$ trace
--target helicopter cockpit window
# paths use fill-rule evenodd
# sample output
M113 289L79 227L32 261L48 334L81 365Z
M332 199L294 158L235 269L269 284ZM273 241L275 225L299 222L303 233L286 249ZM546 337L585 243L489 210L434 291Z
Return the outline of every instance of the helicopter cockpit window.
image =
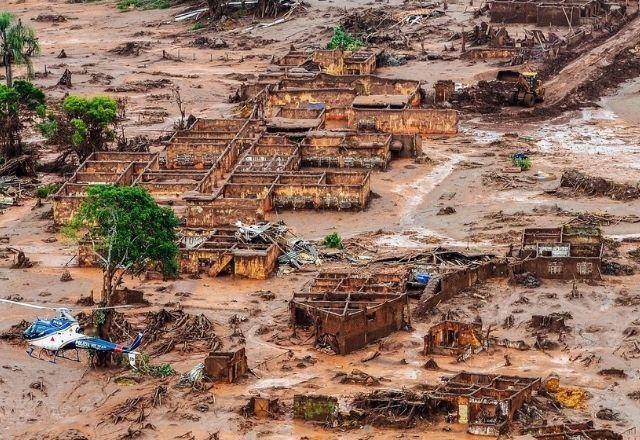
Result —
M37 322L32 324L23 332L25 336L30 338L35 337L42 335L48 330L48 326L45 325Z

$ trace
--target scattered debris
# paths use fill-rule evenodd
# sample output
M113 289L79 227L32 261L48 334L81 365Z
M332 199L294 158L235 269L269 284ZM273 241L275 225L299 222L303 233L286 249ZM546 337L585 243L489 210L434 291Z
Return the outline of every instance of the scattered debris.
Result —
M34 266L34 263L26 256L24 252L18 249L14 248L6 248L6 250L12 252L14 255L14 261L12 265L11 264L11 269L19 269L30 268Z
M57 84L57 86L63 87L70 88L72 87L71 76L71 72L69 69L65 69L65 70L62 75Z
M511 280L514 284L519 284L529 288L535 288L540 287L541 281L533 273L529 272L523 272L525 273L514 274Z
M220 38L216 38L212 39L208 37L204 36L200 36L195 39L191 44L192 46L201 48L216 49L226 48L229 47L228 43L224 40Z
M613 261L608 261L604 260L606 261L602 261L601 268L601 272L603 275L622 276L629 276L635 274L635 269L633 266L627 265Z
M123 43L108 51L121 56L139 56L141 52L145 51L151 48L151 42L145 41L134 41Z
M596 414L596 417L601 420L614 421L620 420L619 419L619 413L613 411L612 409L608 408L603 408L599 410L598 410Z
M24 343L23 333L27 328L30 324L27 320L22 320L18 323L13 325L7 330L1 333L0 334L0 340L7 341L16 344L20 344Z
M163 79L153 80L143 80L128 82L123 85L119 86L112 86L105 89L106 92L114 92L118 93L129 92L145 92L149 90L170 87L173 83L171 80L164 78Z
M67 17L63 15L57 14L40 14L34 18L32 18L33 21L40 22L45 22L60 23L65 22L67 21Z
M68 282L73 280L73 279L68 269L65 268L62 273L60 279L61 282Z
M361 370L355 369L350 373L351 374L342 372L335 375L334 379L336 379L342 384L355 384L369 386L375 386L380 384L380 378L377 378L370 375Z
M438 211L436 215L450 215L456 213L456 211L453 207L449 206L442 208Z

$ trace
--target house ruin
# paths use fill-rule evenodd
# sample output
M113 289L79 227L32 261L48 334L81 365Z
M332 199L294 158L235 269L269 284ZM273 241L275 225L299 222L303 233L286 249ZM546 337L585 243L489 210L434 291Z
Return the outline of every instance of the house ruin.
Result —
M514 437L517 439L533 438L543 440L571 440L575 439L588 440L623 440L624 436L620 434L616 433L609 429L595 429L593 421L580 423L569 423L558 425L548 425L523 428L523 437Z
M513 422L517 420L519 411L533 398L542 385L539 378L461 372L450 378L444 379L444 383L428 391L418 392L406 390L378 390L371 393L356 396L352 405L365 413L366 417L371 423L407 427L417 418L429 420L443 419L450 423L457 423L465 425L469 434L496 437L507 432Z
M458 113L449 109L423 108L424 94L419 81L392 79L373 76L377 54L363 49L356 52L333 50L306 52L291 51L280 60L280 71L259 75L257 81L242 86L234 97L240 104L242 117L230 119L199 119L187 129L177 131L161 153L134 153L96 152L86 160L54 196L54 222L58 225L67 223L84 198L84 191L89 184L137 185L145 188L158 202L170 204L178 214L184 215L187 228L211 229L227 226L238 220L251 223L264 220L274 209L314 209L363 210L370 200L370 170L385 169L394 156L415 155L422 151L423 138L432 135L456 134ZM309 72L309 62L320 67Z
M489 3L489 13L492 22L505 23L521 23L534 24L538 26L576 26L589 23L605 12L605 3L597 0L562 0L558 1L538 0L523 1L519 0L494 0Z
M441 354L458 356L464 353L468 350L472 350L482 349L483 345L482 327L482 323L467 323L449 320L445 320L432 326L424 337L424 355Z
M315 336L316 345L329 347L338 354L346 354L361 348L393 332L403 329L409 325L410 314L408 297L406 291L406 273L380 273L367 275L346 273L323 273L306 285L302 290L295 293L290 303L291 323L294 329L310 329Z
M455 410L453 417L458 423L467 425L467 433L477 435L497 436L507 430L510 423L514 421L518 412L526 402L530 400L541 387L541 379L535 378L462 372L457 374L428 394L429 399L449 403Z
M244 348L241 348L234 352L212 352L204 359L204 371L207 377L217 382L223 382L232 383L245 376L249 371L246 354Z
M282 252L280 247L275 243L262 240L242 240L238 235L238 227L221 227L217 228L201 230L193 229L183 229L179 243L180 257L180 273L195 275L205 274L213 278L223 273L257 279L266 279L277 267L278 258Z
M600 228L565 225L557 228L528 228L523 231L522 243L519 255L522 261L523 270L531 272L542 278L557 279L601 279L600 269L603 251L603 239Z

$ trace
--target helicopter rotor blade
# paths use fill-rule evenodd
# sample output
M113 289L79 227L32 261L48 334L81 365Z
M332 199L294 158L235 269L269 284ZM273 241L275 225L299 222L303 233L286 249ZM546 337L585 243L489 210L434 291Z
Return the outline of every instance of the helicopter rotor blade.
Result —
M131 308L134 306L132 305L120 305L116 306L107 306L103 307L99 306L93 307L74 307L73 311L74 310L99 310L114 309L127 308Z
M57 309L55 308L45 306L41 306L27 303L16 301L4 299L0 299L0 302L16 305L26 307L38 309L55 310Z

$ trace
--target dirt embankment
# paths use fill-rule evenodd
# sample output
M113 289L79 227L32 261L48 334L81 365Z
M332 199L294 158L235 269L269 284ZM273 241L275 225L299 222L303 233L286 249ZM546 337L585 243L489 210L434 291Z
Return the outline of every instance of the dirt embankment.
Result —
M631 62L634 54L637 62L636 46L640 46L640 17L636 17L620 31L612 36L605 42L585 53L567 65L550 80L546 83L546 95L544 107L550 108L569 103L575 98L577 93L582 95L586 99L597 99L612 87L638 75L639 71L638 67L630 70L625 70L625 64Z

